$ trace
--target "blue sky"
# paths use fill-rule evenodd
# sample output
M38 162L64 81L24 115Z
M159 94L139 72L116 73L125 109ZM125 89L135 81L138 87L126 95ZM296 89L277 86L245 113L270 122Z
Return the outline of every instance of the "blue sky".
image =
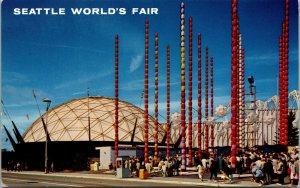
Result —
M181 1L171 0L149 1L109 0L94 0L90 1L78 0L42 1L30 0L5 0L2 5L2 97L12 118L22 134L39 115L32 94L32 89L36 90L40 106L43 110L42 98L47 97L52 99L52 107L71 99L86 96L86 88L89 87L91 95L114 97L114 38L117 33L120 37L119 50L120 87L119 96L121 100L125 100L143 108L143 103L140 98L144 81L144 23L147 18L150 23L150 48L149 52L150 72L149 91L150 111L153 115L154 87L154 33L159 32L159 113L165 118L166 45L171 44L171 113L179 110L180 91L179 20L180 5ZM276 94L276 77L278 73L279 49L278 44L284 13L284 0L240 0L238 7L238 12L240 19L240 27L243 37L243 45L245 49L245 76L254 75L256 82L258 99L265 100ZM215 78L214 82L215 90L215 106L222 104L227 105L230 100L231 70L231 1L205 0L186 0L186 18L193 16L194 46L193 53L194 67L193 98L195 107L197 93L196 82L197 68L196 40L197 33L202 33L202 63L204 71L205 46L209 46L209 56L214 57ZM289 90L298 89L298 31L297 0L290 0L290 46ZM117 8L124 7L128 10L134 7L155 7L159 9L159 15L132 15L128 13L124 15L72 15L69 9L79 7ZM35 7L66 8L66 16L51 16L47 15L33 16L19 16L13 15L13 8L30 8ZM3 148L10 148L9 143L4 141L6 135L2 133ZM3 117L2 121L12 133L8 120ZM29 114L29 121L25 115ZM160 121L165 121L161 116Z

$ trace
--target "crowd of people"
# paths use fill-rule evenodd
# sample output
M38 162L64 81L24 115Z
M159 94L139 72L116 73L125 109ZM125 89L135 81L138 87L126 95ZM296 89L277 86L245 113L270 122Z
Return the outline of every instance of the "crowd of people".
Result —
M27 165L25 163L17 161L16 162L12 160L13 161L9 161L7 165L7 171L17 171L19 172L27 169Z
M233 182L233 174L236 174L239 179L241 174L252 174L251 181L256 182L261 186L276 183L282 185L289 182L285 182L285 178L288 176L290 181L289 183L293 185L297 185L299 176L299 167L298 150L296 149L289 153L279 152L281 153L265 153L257 151L248 151L238 154L236 158L236 166L232 165L230 156L222 154L218 155L211 153L207 155L202 155L199 159L197 155L193 158L193 166L188 170L196 170L200 181L204 181L207 176L207 180L217 182L218 180ZM126 168L129 168L132 176L139 176L139 169L145 169L150 176L160 176L167 177L180 175L181 157L177 155L169 158L163 157L159 158L157 166L154 168L154 161L152 156L149 157L149 162L145 164L143 158L136 157L132 157L125 164ZM221 178L217 178L219 173Z
M8 171L16 171L21 172L25 170L29 170L28 169L27 163L22 162L18 161L14 162L16 161L10 160L12 161L8 161L6 169ZM52 163L49 163L48 167L47 172L52 172L53 174L54 170L54 162L50 162Z

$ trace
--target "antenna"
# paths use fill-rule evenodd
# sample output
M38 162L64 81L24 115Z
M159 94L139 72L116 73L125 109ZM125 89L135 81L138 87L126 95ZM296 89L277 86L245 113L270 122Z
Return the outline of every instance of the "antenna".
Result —
M35 100L39 113L40 117L42 117L41 113L37 100L35 92L35 90L32 90L33 96Z
M42 115L41 116L41 112L37 101L35 90L34 89L32 90L33 96L34 98L39 112L40 118L41 118L44 129L46 136L47 141L51 141L46 125ZM46 102L50 102L50 100L46 98L43 100ZM49 108L48 104L47 106L47 110Z
M10 116L4 104L3 100L1 100L2 106L3 104L4 113L8 118L11 122L12 121Z

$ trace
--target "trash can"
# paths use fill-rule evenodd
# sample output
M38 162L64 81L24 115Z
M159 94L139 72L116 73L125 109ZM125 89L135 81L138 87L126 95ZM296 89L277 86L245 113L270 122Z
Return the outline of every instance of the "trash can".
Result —
M90 171L94 171L94 164L90 164Z
M94 166L93 169L94 171L98 171L98 162L96 162L92 165Z
M139 174L139 178L142 179L147 179L148 177L147 171L144 169L140 169Z

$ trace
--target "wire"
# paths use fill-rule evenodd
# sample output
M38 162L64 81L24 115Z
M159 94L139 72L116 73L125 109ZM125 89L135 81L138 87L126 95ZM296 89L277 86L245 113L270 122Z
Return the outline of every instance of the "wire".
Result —
M42 116L41 113L38 103L36 97L35 91L33 89L32 91L36 104L37 105L40 117Z

